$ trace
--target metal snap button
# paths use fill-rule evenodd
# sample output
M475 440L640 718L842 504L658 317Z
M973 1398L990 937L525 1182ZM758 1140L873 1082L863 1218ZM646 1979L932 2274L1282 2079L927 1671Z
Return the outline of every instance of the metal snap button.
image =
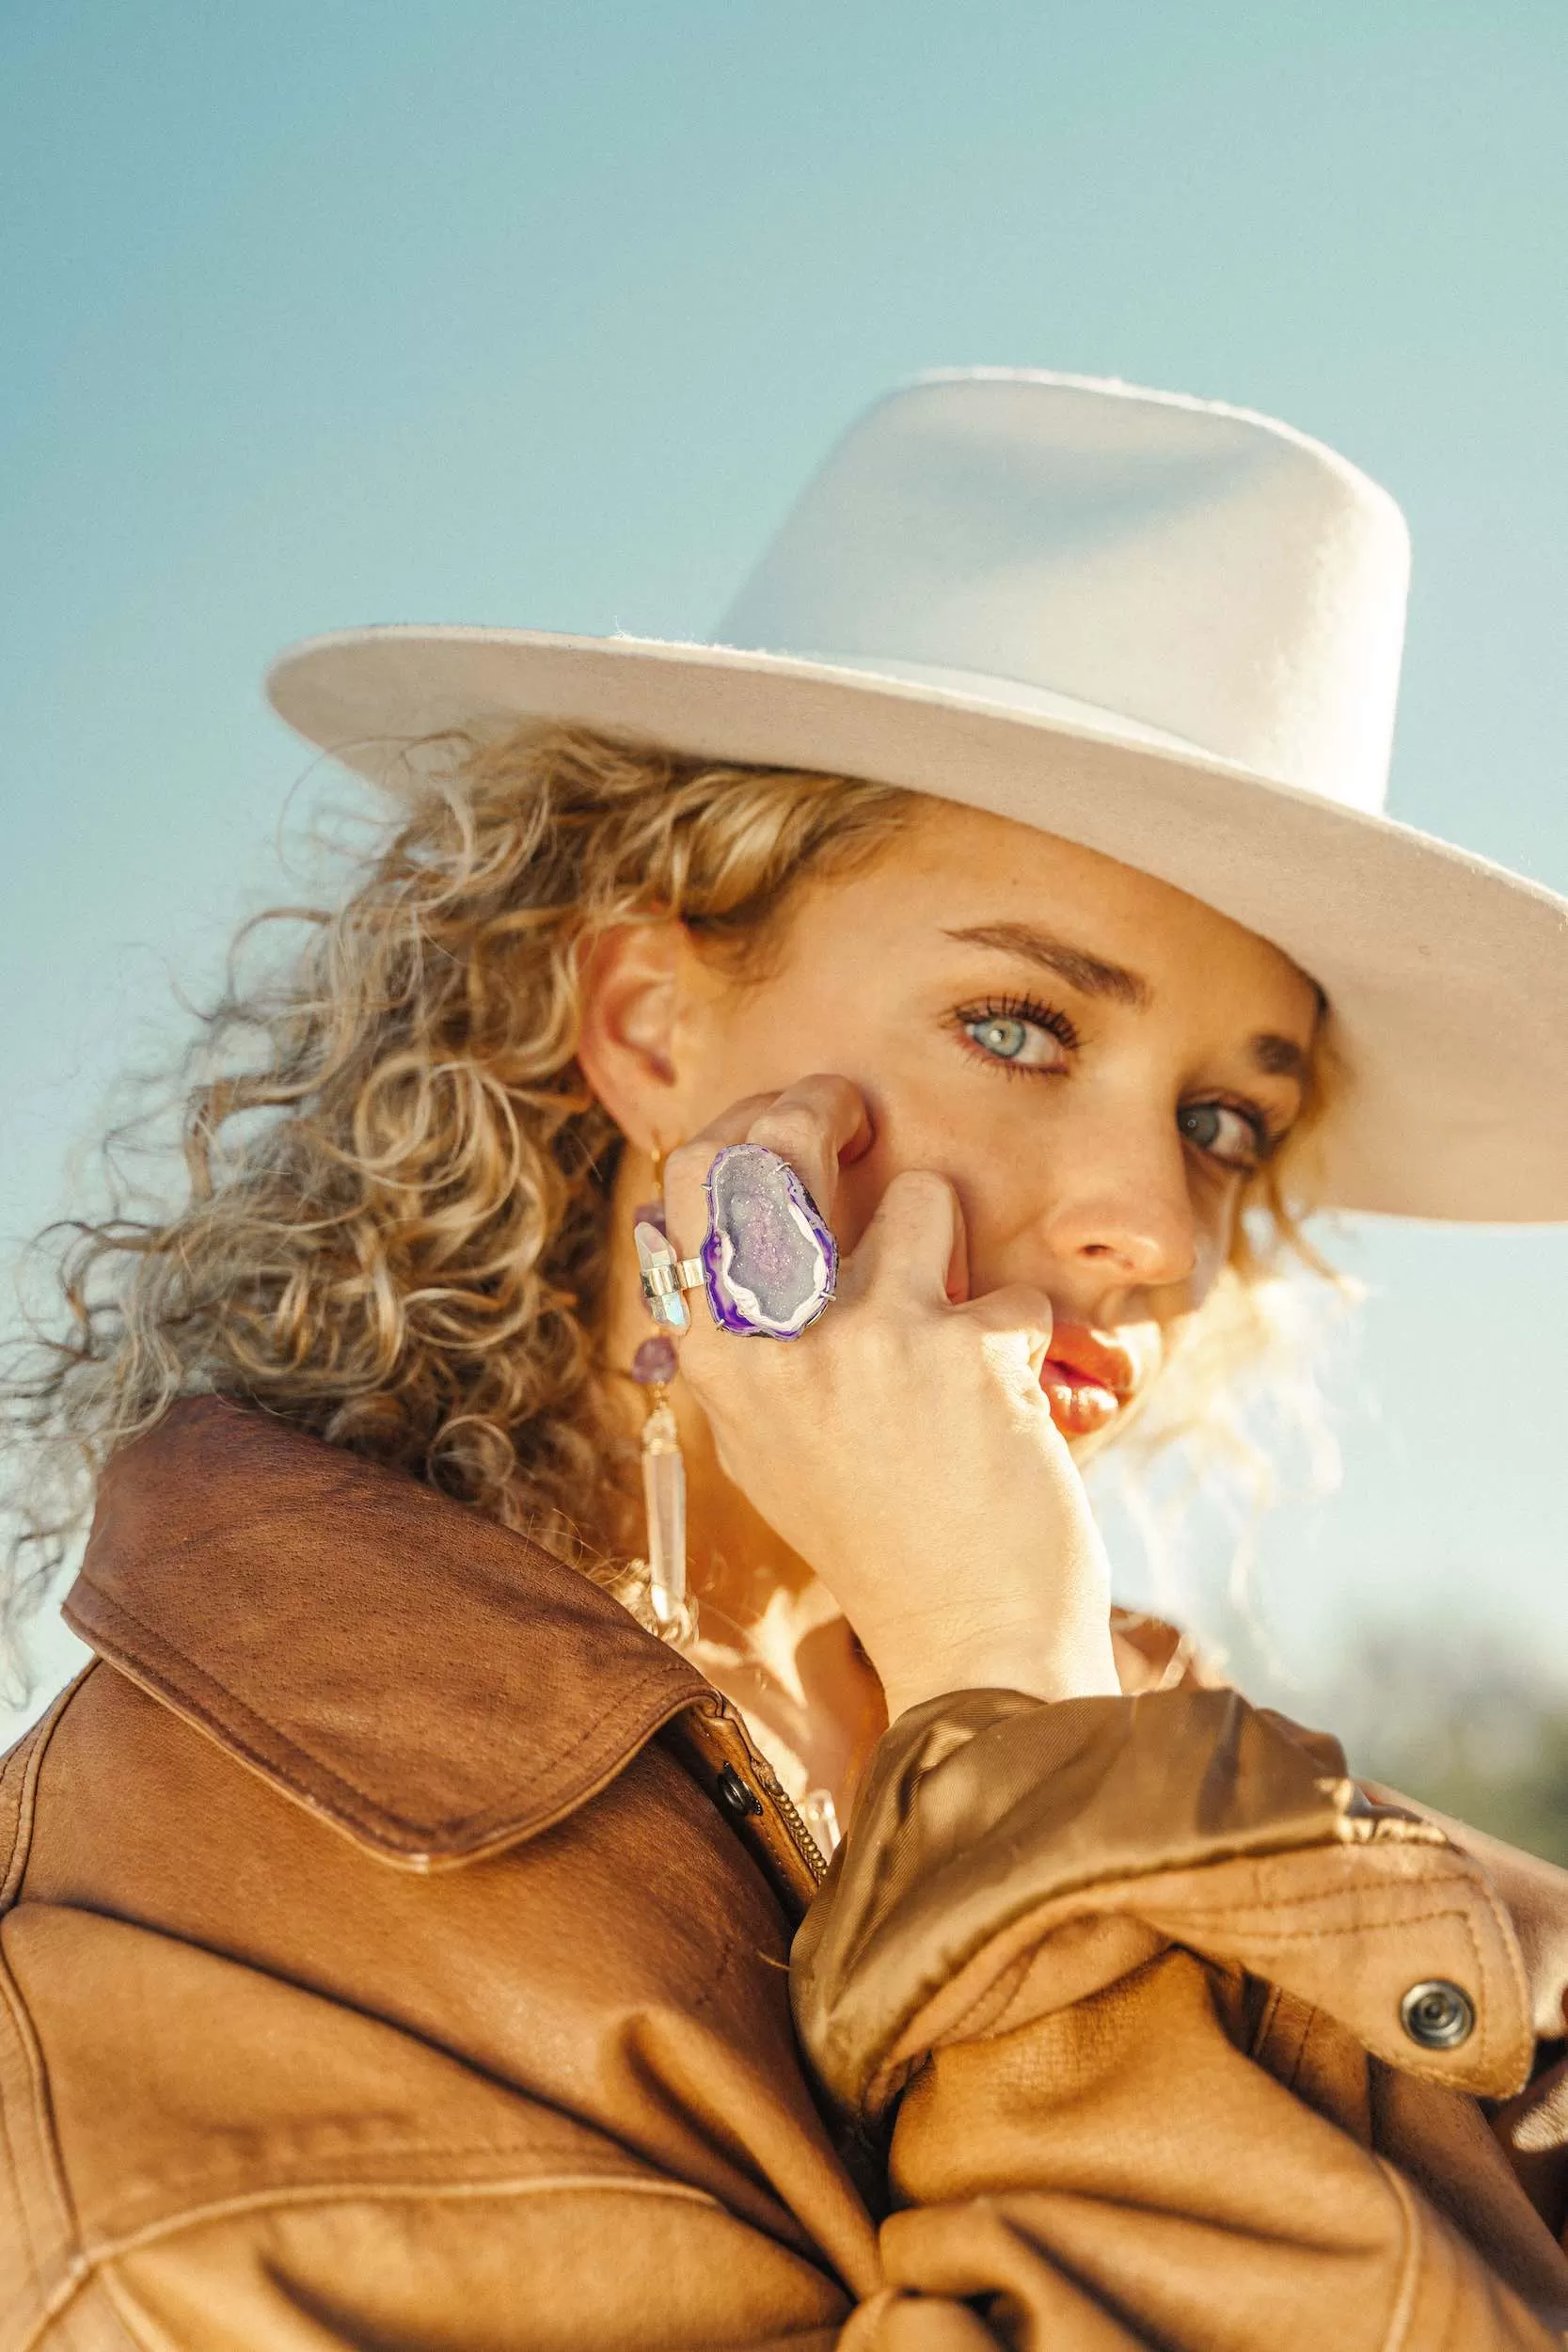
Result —
M1461 1987L1449 1980L1419 1981L1406 1992L1401 2003L1401 2021L1407 2036L1423 2048L1444 2050L1459 2047L1470 2037L1476 2024L1476 2011L1472 2000Z
M762 1810L761 1803L734 1768L726 1765L718 1776L716 1791L720 1803L734 1817L738 1819L760 1814Z

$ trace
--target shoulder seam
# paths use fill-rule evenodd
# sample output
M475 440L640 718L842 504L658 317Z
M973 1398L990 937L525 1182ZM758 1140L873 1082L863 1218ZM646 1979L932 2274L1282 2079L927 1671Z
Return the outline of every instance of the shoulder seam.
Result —
M419 2200L451 2202L528 2195L591 2191L666 2197L720 2211L727 2210L712 2193L675 2180L591 2171L578 2173L507 2176L454 2183L423 2180L321 2182L293 2188L276 2187L194 2204L119 2238L108 2238L81 2249L67 2279L49 2300L38 2330L21 2349L29 2352L45 2340L46 2332L97 2279L113 2292L113 2268L126 2257L195 2228L230 2218L287 2208L300 2209L356 2201L392 2202Z

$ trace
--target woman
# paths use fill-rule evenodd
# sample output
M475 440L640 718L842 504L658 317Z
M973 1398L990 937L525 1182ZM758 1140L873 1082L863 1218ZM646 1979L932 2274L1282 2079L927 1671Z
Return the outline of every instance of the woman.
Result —
M1402 526L1382 493L1315 443L1238 412L1060 378L980 374L929 380L874 409L832 457L711 647L485 632L367 631L290 656L273 691L301 730L404 795L381 851L222 1056L189 1108L190 1202L166 1225L87 1234L67 1272L74 1325L15 1404L48 1461L102 1465L91 1539L66 1613L97 1657L5 1767L4 2344L1053 2347L1544 2347L1566 2324L1563 1877L1353 1783L1337 1746L1206 1684L1175 1634L1118 1613L1078 1469L1170 1379L1242 1357L1301 1212L1320 1201L1457 1216L1568 1216L1560 903L1379 818L1404 596ZM45 1566L71 1498L35 1505Z

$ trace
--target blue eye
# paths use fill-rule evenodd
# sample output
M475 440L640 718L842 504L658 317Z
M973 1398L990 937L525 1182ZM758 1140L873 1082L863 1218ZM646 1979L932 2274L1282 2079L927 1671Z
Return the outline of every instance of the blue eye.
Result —
M1183 1137L1224 1166L1246 1172L1258 1168L1264 1154L1265 1139L1258 1122L1245 1114L1226 1104L1211 1102L1185 1106L1178 1114L1178 1127Z
M967 1025L968 1035L984 1050L1003 1059L1015 1059L1022 1054L1028 1041L1028 1025L1016 1018L995 1016Z
M950 1017L957 1030L988 1063L1009 1070L1058 1075L1066 1071L1079 1041L1076 1031L1064 1014L1033 999L998 997L957 1008Z

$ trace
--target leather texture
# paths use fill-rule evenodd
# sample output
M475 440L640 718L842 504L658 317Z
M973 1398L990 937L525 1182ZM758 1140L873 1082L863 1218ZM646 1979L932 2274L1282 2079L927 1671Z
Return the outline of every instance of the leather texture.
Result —
M1117 1645L1131 1695L1049 1708L1005 1692L964 1692L904 1718L887 1734L827 1878L737 1719L690 1665L548 1553L393 1474L214 1399L187 1402L112 1463L70 1615L99 1656L0 1768L0 2345L7 2352L457 2352L804 2347L809 2352L1111 2352L1142 2345L1188 2352L1539 2352L1568 2324L1568 2112L1560 2049L1567 1878L1354 1787L1335 1746L1199 1682L1175 1637L1124 1621ZM1480 2022L1463 2047L1424 2053L1401 2038L1402 1991L1433 1975L1464 1983Z

